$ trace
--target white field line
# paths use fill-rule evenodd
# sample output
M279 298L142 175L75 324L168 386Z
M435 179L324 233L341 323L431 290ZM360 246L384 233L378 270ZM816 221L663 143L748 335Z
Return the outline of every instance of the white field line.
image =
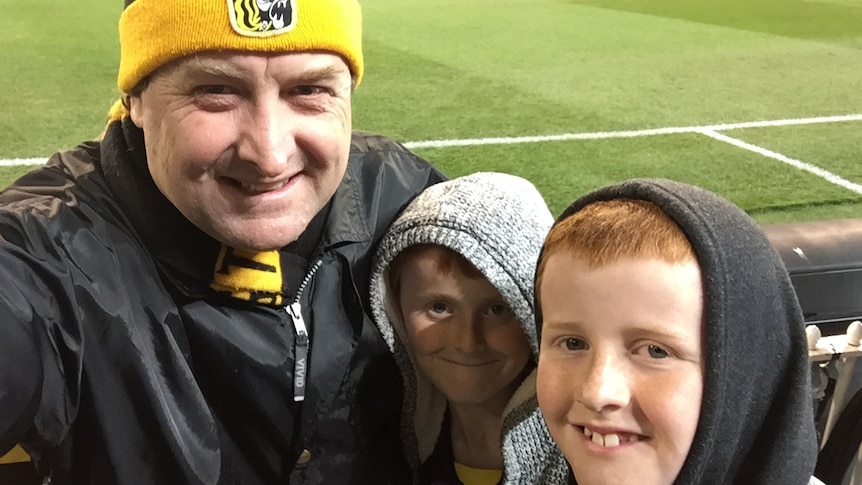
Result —
M0 160L0 166L16 166L39 165L44 164L47 160L47 158L18 158L12 159Z
M858 194L862 194L862 187L858 184L851 182L839 176L814 165L798 160L787 157L781 154L728 136L709 129L701 129L699 133L720 141L725 142L734 146L754 152L766 157L780 161L801 170L808 172L824 179L829 182L852 191Z
M862 121L862 113L845 115L821 117L757 121L699 126L677 127L670 127L638 130L583 133L572 133L553 135L513 137L437 140L408 142L404 144L407 148L441 148L486 145L515 144L557 141L588 140L641 137L687 133L699 133L704 130L717 131L724 131L737 129L771 127L855 121Z
M862 121L862 114L849 114L849 115L773 120L767 120L699 126L671 127L637 130L582 133L573 133L539 136L508 137L415 141L403 143L409 149L424 148L440 148L487 145L534 143L556 141L591 140L621 138L628 138L689 133L701 133L705 131L724 131L737 129L771 127L857 121ZM48 158L21 158L17 159L5 160L0 159L0 166L29 165L38 165L44 163Z

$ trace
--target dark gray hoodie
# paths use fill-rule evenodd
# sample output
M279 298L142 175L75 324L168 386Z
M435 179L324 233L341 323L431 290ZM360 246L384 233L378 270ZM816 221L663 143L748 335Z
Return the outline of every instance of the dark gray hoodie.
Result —
M578 199L558 217L559 222L592 202L622 198L651 201L680 226L692 245L702 272L704 289L705 345L706 358L703 399L698 426L692 448L674 484L803 485L812 477L818 450L812 406L809 365L803 316L784 264L757 224L737 206L713 193L690 185L663 179L635 179L597 190ZM541 331L541 316L539 312L536 324Z

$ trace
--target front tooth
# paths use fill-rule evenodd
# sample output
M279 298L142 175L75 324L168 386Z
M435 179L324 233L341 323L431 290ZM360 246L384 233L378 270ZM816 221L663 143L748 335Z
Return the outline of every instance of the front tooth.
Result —
M612 433L604 436L604 447L615 447L620 445L620 439L618 435Z
M597 433L598 432L593 432L591 438L592 436L592 441L600 446L604 446L604 440L601 434Z
M242 184L245 189L250 191L257 192L262 192L276 190L284 186L284 183L281 183L272 185L250 184Z

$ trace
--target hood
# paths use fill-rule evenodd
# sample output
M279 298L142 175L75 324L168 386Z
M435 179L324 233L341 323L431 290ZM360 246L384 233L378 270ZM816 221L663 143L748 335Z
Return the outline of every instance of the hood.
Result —
M404 344L406 333L399 312L395 310L389 284L388 269L393 260L408 247L421 244L435 244L450 248L470 261L500 293L517 317L529 341L535 361L538 350L534 314L533 282L535 267L543 240L554 219L540 193L529 181L513 175L483 172L458 178L429 187L408 205L392 225L381 241L373 263L370 293L372 313L384 339L395 356L404 380L403 438L414 468L430 456L439 435L446 407L446 398L417 369ZM506 411L507 415L516 409L525 416L535 411L535 373L527 377L515 394Z
M595 191L577 200L558 217L559 222L592 202L622 198L651 201L680 226L692 245L701 269L704 289L705 357L704 391L698 427L687 459L675 483L679 485L700 484L761 484L790 485L807 483L813 472L818 449L813 414L809 367L803 316L783 261L757 224L737 206L716 194L690 185L663 179L636 179ZM536 320L541 328L541 314Z

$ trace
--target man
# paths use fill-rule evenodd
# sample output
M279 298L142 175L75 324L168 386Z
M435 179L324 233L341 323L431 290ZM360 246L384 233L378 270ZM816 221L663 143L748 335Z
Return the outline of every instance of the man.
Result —
M127 0L120 22L121 59L117 84L125 96L112 110L104 138L53 156L46 166L26 175L0 194L0 410L0 455L19 442L54 484L402 483L410 477L399 445L400 379L392 358L368 313L368 277L372 249L396 214L421 190L445 177L405 148L384 138L351 131L351 94L363 75L360 10L355 0L298 0L269 2L212 0Z

